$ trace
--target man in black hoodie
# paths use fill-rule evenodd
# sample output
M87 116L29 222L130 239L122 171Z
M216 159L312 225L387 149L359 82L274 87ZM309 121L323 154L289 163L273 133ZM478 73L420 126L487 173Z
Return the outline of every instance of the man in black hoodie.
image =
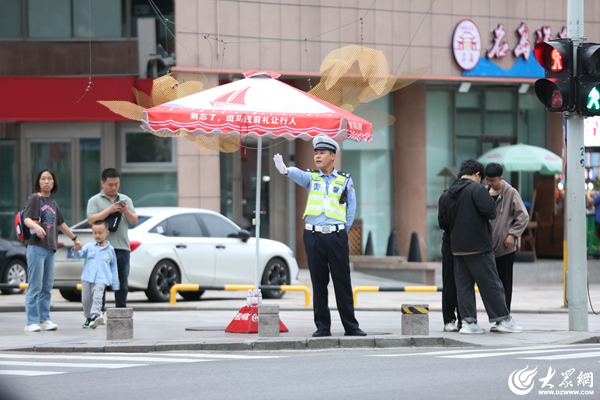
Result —
M473 159L467 159L461 166L458 179L453 182L448 191L448 195L440 199L439 221L442 228L450 234L451 250L455 257L455 278L457 290L459 311L462 321L461 334L480 334L486 332L477 325L476 302L474 284L478 286L490 323L498 323L495 328L499 332L522 332L521 328L515 324L506 306L504 290L496 269L492 241L492 229L489 221L496 218L495 203L481 182L485 175L484 165Z

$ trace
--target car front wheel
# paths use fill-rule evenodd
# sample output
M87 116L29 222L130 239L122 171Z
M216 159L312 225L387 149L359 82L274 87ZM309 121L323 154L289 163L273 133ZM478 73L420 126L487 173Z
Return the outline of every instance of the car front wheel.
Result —
M146 295L151 302L168 302L170 298L170 290L172 286L180 282L179 271L173 262L166 260L161 260L153 269L149 282L148 287L145 291Z
M2 282L7 284L18 285L23 283L27 283L27 267L25 262L20 260L11 260L5 269L2 279ZM6 289L1 289L2 293L7 294L19 294L23 292L23 290L16 288L10 288Z
M62 297L71 302L81 302L82 300L81 291L64 289L59 289L60 293Z
M278 258L270 260L264 271L261 283L263 285L276 285L278 286L290 284L290 276L288 267L282 259ZM280 290L263 290L262 292L264 298L281 298L285 293Z

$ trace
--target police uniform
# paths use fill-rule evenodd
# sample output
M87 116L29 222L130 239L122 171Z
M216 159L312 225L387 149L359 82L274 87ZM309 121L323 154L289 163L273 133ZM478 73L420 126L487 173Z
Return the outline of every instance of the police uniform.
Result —
M330 310L328 306L328 288L330 271L333 280L337 306L346 335L367 335L359 329L359 324L355 317L349 263L348 231L353 223L356 207L356 198L351 175L334 169L328 177L321 170L310 170L302 171L298 168L290 167L287 175L301 186L305 187L309 192L307 204L303 218L305 218L305 230L303 236L313 288L314 320L318 331L312 336L329 336L331 324ZM340 146L333 140L325 136L318 136L313 141L314 150L322 149L338 151Z

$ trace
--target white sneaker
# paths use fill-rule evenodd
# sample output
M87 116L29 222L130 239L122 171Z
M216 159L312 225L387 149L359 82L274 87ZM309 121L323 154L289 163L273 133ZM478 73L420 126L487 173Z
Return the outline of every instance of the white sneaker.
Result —
M89 327L93 329L96 329L98 326L103 325L104 319L102 315L102 314L98 316L92 316L92 319L91 317Z
M24 329L25 332L38 332L42 330L38 324L27 324Z
M514 333L518 333L522 332L522 328L515 323L513 317L512 319L512 315L508 321L504 320L500 321L499 322L496 327L497 332Z
M500 322L496 322L495 325L490 328L490 332L498 332L498 328L497 330L499 323Z
M446 332L458 332L458 328L456 325L456 321L451 321L453 322L448 323L445 325L443 330Z
M46 321L39 323L39 327L44 331L52 331L57 330L58 326L50 320L49 320L47 321Z
M467 323L466 321L462 321L462 326L459 332L462 334L481 334L485 333L485 330L480 327L475 323Z

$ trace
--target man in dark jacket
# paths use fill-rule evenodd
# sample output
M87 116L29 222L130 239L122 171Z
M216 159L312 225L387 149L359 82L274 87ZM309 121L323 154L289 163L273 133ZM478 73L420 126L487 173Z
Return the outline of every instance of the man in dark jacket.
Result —
M458 332L461 327L460 313L458 307L458 303L457 292L454 273L454 256L451 251L450 230L448 220L441 206L447 201L448 194L448 190L445 190L439 199L438 216L439 227L443 230L442 245L442 313L445 332Z
M446 227L450 233L451 250L455 257L455 277L460 315L462 320L461 334L480 334L485 332L477 323L476 303L474 284L478 286L490 323L498 323L495 327L497 332L522 332L521 328L515 324L506 306L504 290L496 269L492 243L492 230L489 220L496 219L495 203L481 182L485 175L484 165L473 159L468 159L461 165L459 176L451 185L446 196L440 202L440 213Z

